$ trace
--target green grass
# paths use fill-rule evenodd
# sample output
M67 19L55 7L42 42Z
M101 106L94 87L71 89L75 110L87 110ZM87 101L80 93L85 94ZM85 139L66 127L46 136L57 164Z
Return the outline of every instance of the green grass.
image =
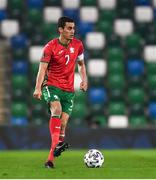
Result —
M156 150L104 150L102 151L105 157L105 161L102 168L88 168L84 165L83 161L83 157L86 151L86 150L77 150L73 151L67 151L63 153L61 157L57 158L55 163L56 169L45 169L43 166L44 161L47 157L49 151L0 151L0 178L6 179L9 178L13 178L20 179L24 178L28 179L30 178L34 178L40 179L38 178L49 179L63 178L70 179L68 178L77 179L82 179L89 178L87 179L95 178L93 179L104 178L118 178L122 179L131 178L145 178L147 179L152 178L156 178Z

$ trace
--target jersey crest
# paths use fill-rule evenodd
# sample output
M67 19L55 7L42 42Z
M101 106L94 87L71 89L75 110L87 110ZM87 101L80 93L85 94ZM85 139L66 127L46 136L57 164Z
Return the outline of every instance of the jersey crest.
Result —
M70 53L74 53L75 52L73 47L70 47Z

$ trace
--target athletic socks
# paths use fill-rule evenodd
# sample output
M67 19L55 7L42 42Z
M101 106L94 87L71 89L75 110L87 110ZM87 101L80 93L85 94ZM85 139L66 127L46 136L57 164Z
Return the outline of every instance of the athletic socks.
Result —
M60 132L59 141L59 143L64 142L65 137L65 133L63 132L64 133Z
M48 158L49 161L53 161L54 159L53 152L55 148L59 142L60 131L61 125L61 121L59 117L51 117L50 121L49 122L49 126L51 137L51 147Z

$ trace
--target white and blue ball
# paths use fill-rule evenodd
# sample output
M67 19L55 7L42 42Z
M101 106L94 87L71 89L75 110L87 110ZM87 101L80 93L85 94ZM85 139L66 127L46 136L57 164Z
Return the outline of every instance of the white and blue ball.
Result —
M87 167L92 168L98 168L102 166L104 162L104 157L103 155L99 150L95 149L91 149L85 154L84 159L84 163L85 163Z

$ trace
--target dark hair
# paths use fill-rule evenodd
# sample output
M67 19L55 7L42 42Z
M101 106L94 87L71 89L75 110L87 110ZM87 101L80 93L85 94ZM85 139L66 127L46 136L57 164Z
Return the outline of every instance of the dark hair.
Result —
M74 20L68 17L62 16L64 17L60 17L58 20L58 29L60 27L64 28L66 23L66 22L70 22L74 23Z

